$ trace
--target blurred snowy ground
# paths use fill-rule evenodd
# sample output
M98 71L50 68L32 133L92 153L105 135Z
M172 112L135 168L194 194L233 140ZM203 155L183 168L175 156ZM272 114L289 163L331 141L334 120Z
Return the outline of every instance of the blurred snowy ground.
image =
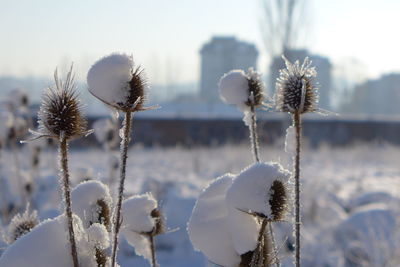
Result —
M400 229L399 225L400 203L400 148L387 145L359 145L354 147L340 148L321 147L317 150L306 149L302 151L302 176L303 189L301 197L303 206L302 256L303 266L400 266ZM156 238L159 264L166 267L213 266L198 252L194 251L186 231L186 226L197 197L203 188L213 179L227 172L236 173L250 164L252 157L247 145L228 145L223 147L186 149L178 147L174 148L143 148L137 145L131 148L128 160L126 195L151 191L160 200L162 209L166 215L168 228L178 230ZM54 165L58 158L56 152L45 151L42 156L41 166L38 175L34 180L33 206L39 209L39 219L51 218L58 215L61 209L59 188ZM109 172L110 156L98 148L89 150L70 150L70 166L73 186L88 177L108 182L110 177ZM13 158L10 151L2 151L0 173L2 180L0 206L5 206L11 202L18 203L18 189L13 167ZM291 232L292 227L290 217L287 222L283 222L276 226L283 266L292 266L291 252L293 239ZM150 266L143 258L134 255L134 249L122 240L119 255L120 266ZM261 147L261 156L264 161L277 161L290 170L290 157L283 151L283 144L276 147ZM29 181L29 150L24 146L20 154L23 172L22 176ZM116 190L116 183L111 192Z

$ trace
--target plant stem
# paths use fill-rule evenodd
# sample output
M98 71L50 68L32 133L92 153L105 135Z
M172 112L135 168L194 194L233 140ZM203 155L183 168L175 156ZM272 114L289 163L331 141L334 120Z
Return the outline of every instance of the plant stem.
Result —
M295 184L295 266L300 267L300 230L301 226L300 209L300 154L301 148L300 150L301 143L300 145L301 137L301 120L299 111L293 114L293 125L295 128L296 133L295 137L296 141L296 146L294 166L295 176L294 174Z
M250 139L252 147L253 153L253 155L255 162L260 162L259 151L259 144L258 139L257 128L256 115L254 105L251 105L251 124L249 128L250 130Z
M276 246L275 235L274 237L273 225L271 221L270 223L268 223L270 233L271 237L271 241L274 254L275 262L276 266L279 267L281 266L280 261L278 255L278 250Z
M253 154L255 162L260 162L259 151L259 146L257 130L257 126L256 115L254 105L251 105L251 118L250 135L250 139L252 146ZM274 252L276 260L276 265L279 267L280 263L278 257L278 253L276 247L275 239L273 229L272 223L268 223L269 233L270 231L272 245Z
M71 247L71 253L73 261L73 267L79 267L77 251L73 226L73 222L71 206L71 201L69 181L68 160L68 145L67 140L64 135L60 139L60 156L61 176L63 184L63 188L65 200L65 210L67 218L68 223L69 239Z
M265 230L268 223L267 219L263 219L261 223L261 225L256 249L254 251L250 265L251 267L264 266L266 262L267 263L270 262L268 250L268 238L265 234Z
M111 267L115 267L117 253L118 241L118 234L120 229L121 223L121 211L122 203L124 188L124 183L126 176L126 165L128 154L128 148L130 140L131 130L132 113L128 110L125 114L124 126L123 131L123 138L121 144L121 153L120 180L118 192L118 200L114 216L114 237L112 253L112 262Z
M158 265L156 261L156 255L155 244L154 235L152 234L149 235L150 246L152 262L152 267L157 267Z

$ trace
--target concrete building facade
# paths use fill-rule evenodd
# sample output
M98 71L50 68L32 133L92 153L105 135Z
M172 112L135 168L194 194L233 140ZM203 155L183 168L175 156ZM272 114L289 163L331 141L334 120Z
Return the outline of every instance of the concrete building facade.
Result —
M241 69L246 70L250 67L256 68L257 64L258 52L254 44L238 40L234 37L223 37L217 36L212 38L210 42L204 44L200 51L201 59L200 95L203 100L212 103L220 101L218 94L218 82L222 75L234 69Z

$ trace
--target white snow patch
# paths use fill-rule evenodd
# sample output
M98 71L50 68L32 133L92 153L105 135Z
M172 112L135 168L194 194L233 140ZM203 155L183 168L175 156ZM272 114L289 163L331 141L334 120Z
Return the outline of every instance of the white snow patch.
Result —
M233 246L236 252L240 255L244 254L255 249L257 245L258 241L258 237L261 226L255 217L253 216L238 210L238 209L229 205L232 203L228 203L229 207L229 212L227 220L227 226L230 232L231 237Z
M189 221L187 230L191 241L195 249L200 251L212 262L222 266L232 267L237 266L240 262L240 256L234 249L229 228L228 213L228 208L225 201L225 195L235 176L231 174L227 174L212 181L201 193L196 203Z
M141 256L150 261L151 261L151 257L150 242L148 237L144 235L136 233L136 232L126 230L122 230L123 235L127 241L129 245L130 245L135 248L135 254Z
M155 225L155 218L151 217L151 212L157 208L157 202L151 194L147 193L148 194L136 195L131 197L125 200L122 205L123 228L125 228L130 231L141 233L151 232Z
M66 219L64 214L54 219L45 221L38 225L30 232L20 238L10 246L9 246L0 259L0 266L9 267L25 266L40 267L68 267L73 266ZM83 229L81 221L78 217L74 215L74 229L80 266L97 267L92 247L87 242L87 236Z
M107 104L115 106L118 103L125 103L127 99L129 86L128 83L132 77L133 62L132 57L125 54L119 54L115 53L108 56L106 56L97 61L90 69L87 76L88 90L95 96Z
M250 127L252 122L252 118L251 120L252 115L251 111L247 110L243 112L245 113L244 114L243 119L242 119L246 126Z
M145 194L133 196L125 200L122 205L122 214L123 222L121 231L123 235L129 244L134 247L137 255L140 255L149 260L151 260L151 252L149 246L149 240L147 236L142 233L151 232L155 226L156 219L151 216L152 211L157 208L157 202L154 198L149 192Z
M89 242L94 246L92 247L96 247L104 249L108 247L110 243L109 234L106 228L103 224L97 223L93 223L87 230L88 238Z
M242 112L250 108L244 104L248 100L249 94L249 90L248 79L244 71L240 70L233 70L223 75L219 82L219 91L221 99L226 103L237 106Z
M243 211L250 211L263 214L269 218L272 218L271 209L269 202L271 195L270 189L274 181L279 180L286 184L290 177L290 172L286 170L278 163L269 162L267 163L256 163L248 167L239 174L228 191L226 198L229 206L235 209Z
M286 131L285 144L285 152L287 152L290 156L294 156L296 147L295 146L295 138L296 136L295 129L293 126L289 126Z
M98 222L98 214L99 212L97 202L99 200L104 200L111 208L112 199L110 195L109 188L104 184L98 181L91 180L89 181L83 182L76 186L71 193L72 205L72 211L82 219L84 227L87 228L92 224L90 223Z

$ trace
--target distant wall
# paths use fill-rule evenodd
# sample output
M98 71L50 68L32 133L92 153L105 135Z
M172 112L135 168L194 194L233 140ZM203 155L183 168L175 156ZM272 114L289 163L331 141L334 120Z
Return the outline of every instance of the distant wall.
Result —
M228 143L238 144L236 143L246 142L249 134L248 129L240 119L165 119L143 118L135 118L133 124L133 134L132 139L134 143L140 143L146 146L173 146L177 145L190 146L201 146L220 145ZM314 147L324 143L330 144L334 146L342 146L366 142L383 142L400 145L400 121L390 120L381 121L377 120L324 119L322 116L322 119L305 119L303 122L303 135L309 144ZM276 119L260 120L258 123L258 130L260 137L260 142L270 144L282 139L284 137L286 129L290 124L290 119ZM81 138L71 143L73 147L85 145L98 145L93 134L86 138ZM89 118L89 125L97 118Z

